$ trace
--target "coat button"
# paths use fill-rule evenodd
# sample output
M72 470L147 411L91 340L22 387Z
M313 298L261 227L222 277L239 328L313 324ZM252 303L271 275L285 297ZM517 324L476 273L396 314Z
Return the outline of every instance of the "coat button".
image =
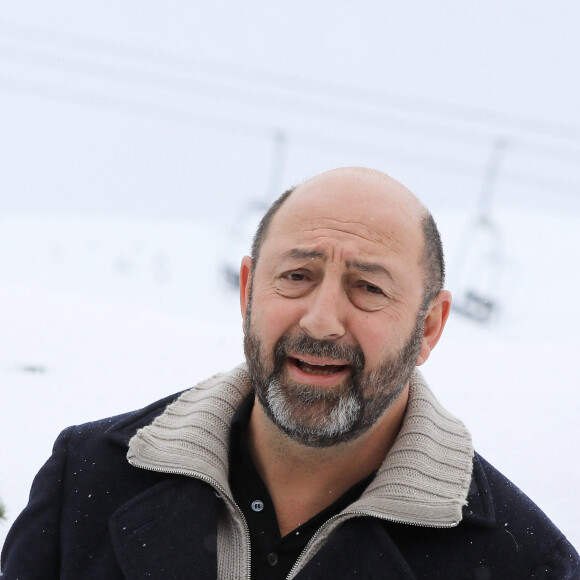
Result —
M256 512L260 512L263 510L264 506L263 502L259 500L255 500L251 505L252 510Z
M278 558L277 554L272 552L273 553L269 553L267 557L268 564L273 567L274 566L278 563Z

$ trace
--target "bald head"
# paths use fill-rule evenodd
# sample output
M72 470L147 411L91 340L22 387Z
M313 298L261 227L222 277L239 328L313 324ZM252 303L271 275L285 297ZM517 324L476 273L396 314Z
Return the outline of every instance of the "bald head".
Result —
M321 217L330 224L355 223L363 226L362 235L379 243L395 243L416 250L417 259L424 269L425 276L423 308L442 290L444 275L444 264L440 236L432 216L415 195L400 183L382 172L367 168L350 167L337 169L320 174L285 192L273 203L259 224L252 245L253 269L257 264L262 246L269 235L277 235L279 229L289 223L300 223L302 227L308 228L310 220Z
M320 174L304 182L295 188L296 196L305 199L309 196L319 198L326 196L332 201L340 202L341 197L354 200L358 203L373 203L385 205L405 211L410 217L414 212L418 218L426 210L416 196L402 184L386 174L377 170L361 167L345 167L331 170Z

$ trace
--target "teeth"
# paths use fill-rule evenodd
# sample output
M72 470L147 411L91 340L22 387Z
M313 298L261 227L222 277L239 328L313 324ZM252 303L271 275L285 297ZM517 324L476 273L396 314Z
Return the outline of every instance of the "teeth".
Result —
M334 374L341 371L344 367L344 365L329 364L319 363L313 363L305 361L301 359L295 358L298 367L304 372L315 375L327 375Z
M296 359L298 360L302 363L314 366L329 366L323 363L320 363L308 362L301 359Z
M310 362L297 358L295 359L304 364L315 366L344 366L344 363L335 363L327 364L329 363L324 363Z

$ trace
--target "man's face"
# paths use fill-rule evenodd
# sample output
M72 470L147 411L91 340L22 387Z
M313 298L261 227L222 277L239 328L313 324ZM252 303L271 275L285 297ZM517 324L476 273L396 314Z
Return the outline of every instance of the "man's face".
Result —
M423 271L420 264L423 243L419 220L408 207L390 201L366 188L362 197L357 194L361 183L346 179L327 180L304 191L297 190L285 203L273 220L253 275L245 290L245 354L259 402L268 416L281 430L300 443L311 446L327 446L352 440L370 428L397 398L407 384L423 344L423 317L419 313L423 292Z

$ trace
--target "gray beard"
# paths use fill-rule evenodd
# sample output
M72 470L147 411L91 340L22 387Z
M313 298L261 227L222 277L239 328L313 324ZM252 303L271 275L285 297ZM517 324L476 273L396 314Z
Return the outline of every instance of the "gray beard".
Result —
M244 331L244 350L251 380L260 404L271 421L283 432L296 442L309 447L329 447L354 440L370 429L384 413L398 398L407 384L415 367L422 343L424 324L422 313L418 314L413 331L403 347L374 370L365 370L365 358L359 346L340 345L331 340L317 340L305 335L294 337L284 334L277 342L272 356L266 356L260 339L252 329L251 320L251 307L247 309ZM339 360L352 366L350 376L343 384L332 389L325 389L288 380L283 371L288 352Z

